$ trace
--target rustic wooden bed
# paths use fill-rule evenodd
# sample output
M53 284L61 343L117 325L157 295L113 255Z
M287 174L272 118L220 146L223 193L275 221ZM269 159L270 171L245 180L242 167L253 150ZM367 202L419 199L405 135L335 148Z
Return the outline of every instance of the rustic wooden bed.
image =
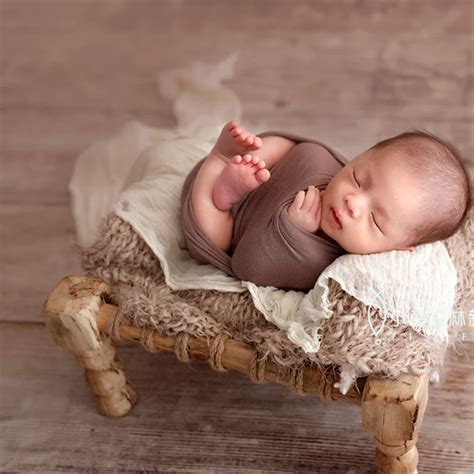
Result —
M117 308L110 301L111 286L97 278L78 276L68 276L63 279L44 302L43 313L48 327L56 343L70 350L85 370L85 377L94 395L99 413L106 416L117 417L126 415L138 401L137 393L127 380L124 367L117 358L113 334L118 334L110 330ZM373 375L358 378L355 386L345 396L333 386L336 379L315 368L304 369L302 377L298 382L303 394L316 395L327 401L344 401L361 406L362 426L374 435L376 448L375 459L379 473L416 473L418 461L416 444L428 400L429 381L427 373L419 376L405 374L394 380ZM230 339L223 340L219 360L214 360L207 341L192 337L186 338L182 361L189 357L207 361L216 370L233 370L247 375L256 383L279 383L293 387L296 382L278 367L267 363L263 371L259 369L255 350L251 345ZM180 353L176 345L184 343L180 338L162 335L154 330L148 343L149 350ZM124 324L115 329L123 340L140 342L143 329Z

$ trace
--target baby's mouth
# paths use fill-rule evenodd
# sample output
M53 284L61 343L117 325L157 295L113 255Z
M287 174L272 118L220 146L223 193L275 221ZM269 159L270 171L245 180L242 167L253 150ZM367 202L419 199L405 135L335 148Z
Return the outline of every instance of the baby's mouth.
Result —
M330 210L330 218L335 222L338 227L342 229L342 224L336 213L335 209L331 207Z

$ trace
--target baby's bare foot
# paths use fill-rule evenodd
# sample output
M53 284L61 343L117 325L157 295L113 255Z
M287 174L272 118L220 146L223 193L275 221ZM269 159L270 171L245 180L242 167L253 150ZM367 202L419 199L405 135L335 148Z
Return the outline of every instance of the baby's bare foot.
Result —
M270 178L270 171L265 168L265 163L257 157L247 154L243 156L238 155L233 157L219 176L215 184L213 191L213 201L216 207L224 211L230 210L232 206L240 201L246 194L255 189Z
M214 154L218 156L228 163L233 156L238 155L242 155L251 151L259 149L262 145L262 139L246 131L234 121L228 123L224 126L216 143L210 154Z

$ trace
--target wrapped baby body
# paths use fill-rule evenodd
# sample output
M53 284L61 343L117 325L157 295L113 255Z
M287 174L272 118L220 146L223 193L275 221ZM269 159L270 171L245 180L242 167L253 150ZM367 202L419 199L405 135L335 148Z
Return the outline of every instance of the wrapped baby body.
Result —
M270 179L251 192L237 205L233 207L234 227L230 251L226 252L218 248L206 235L197 221L191 200L193 185L197 174L206 158L197 163L185 180L181 196L183 233L189 250L194 258L203 263L209 263L240 280L252 282L259 286L272 286L287 290L309 291L313 288L320 273L338 257L347 252L335 241L328 236L320 229L314 234L299 228L289 219L288 210L299 190L307 189L311 184L323 192L329 182L347 163L347 159L331 148L316 140L280 132L272 131L259 134L259 137L277 135L293 140L298 143L277 163L272 167Z

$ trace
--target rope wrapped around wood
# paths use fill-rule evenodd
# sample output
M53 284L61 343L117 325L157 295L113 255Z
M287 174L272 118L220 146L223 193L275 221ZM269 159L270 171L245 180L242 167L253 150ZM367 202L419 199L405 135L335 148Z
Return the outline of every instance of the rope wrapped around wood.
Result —
M220 334L213 338L207 338L206 343L208 348L209 356L207 361L213 370L220 373L227 373L228 369L224 365L222 359L226 343L230 338L225 334ZM288 368L278 367L278 381L284 382L287 385L296 393L300 395L305 395L304 384L304 368ZM248 375L252 382L261 384L269 382L265 376L267 368L267 358L263 356L255 349L250 359ZM174 337L174 354L179 361L186 363L190 363L192 357L190 352L191 350L189 343L190 335L185 333L181 333ZM154 353L164 350L156 344L154 336L159 332L152 328L141 328L139 342L147 351ZM320 379L319 390L321 398L330 401L334 401L333 392L334 377L322 376ZM123 324L124 317L119 309L112 319L109 327L108 332L114 340L118 341L122 340L120 333L120 325Z

